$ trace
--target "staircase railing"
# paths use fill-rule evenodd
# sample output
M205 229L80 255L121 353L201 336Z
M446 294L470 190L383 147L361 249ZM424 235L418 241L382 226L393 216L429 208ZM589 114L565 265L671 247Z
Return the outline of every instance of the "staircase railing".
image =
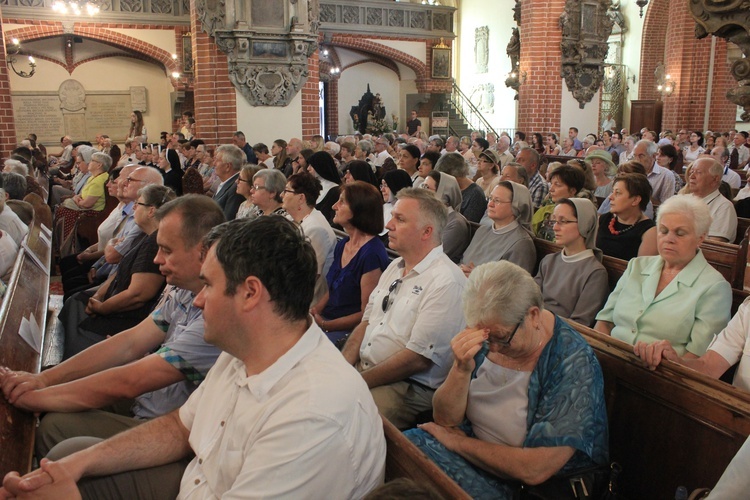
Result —
M475 107L471 101L454 82L452 85L452 91L450 95L450 102L460 117L474 130L483 130L486 134L491 132L498 136L495 130L484 117L479 110Z

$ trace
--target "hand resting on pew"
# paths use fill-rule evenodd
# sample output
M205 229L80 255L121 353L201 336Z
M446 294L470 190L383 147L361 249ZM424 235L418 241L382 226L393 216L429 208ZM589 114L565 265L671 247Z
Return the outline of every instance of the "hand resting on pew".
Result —
M15 405L20 397L27 392L45 388L47 385L43 380L43 373L35 374L19 371L13 371L6 367L0 367L0 386L4 395L8 402Z
M47 499L54 500L62 498L69 500L77 500L82 498L73 475L63 463L42 459L40 468L22 477L16 472L11 472L6 475L3 481L3 485L0 489L0 500L19 498L32 498L42 500Z

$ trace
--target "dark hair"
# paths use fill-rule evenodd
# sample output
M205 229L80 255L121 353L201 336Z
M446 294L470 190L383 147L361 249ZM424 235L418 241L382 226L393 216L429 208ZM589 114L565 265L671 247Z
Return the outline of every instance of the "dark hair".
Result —
M269 154L269 151L267 146L263 143L256 143L252 148L255 152L263 154Z
M704 138L702 132L698 131L693 131L692 133L696 134L698 137L698 141L697 141L699 146L703 146L704 144Z
M187 194L169 202L160 207L155 216L159 222L174 211L182 215L182 223L181 234L185 248L191 248L201 243L206 234L213 228L226 220L223 212L219 206L214 200L203 195L195 194Z
M633 160L620 164L618 167L618 172L623 174L628 173L635 173L639 174L646 175L646 170L644 166L640 162Z
M472 142L475 142L481 146L482 150L485 150L489 148L489 143L486 139L479 137L478 137Z
M747 140L750 135L747 131L739 131L741 132L737 132L741 135Z
M309 165L315 170L320 177L336 184L341 184L341 179L333 157L328 153L324 151L319 151L310 156L307 160Z
M308 172L299 172L301 173L291 175L287 181L290 185L296 194L304 194L306 203L310 207L315 207L317 199L322 189L322 185L320 181Z
M652 192L652 188L646 176L638 173L621 173L616 176L613 182L613 186L618 182L624 183L627 190L631 197L636 196L640 196L641 200L639 204L641 211L645 211L651 198Z
M431 164L433 170L441 156L441 154L437 152L432 151L428 151L423 154L420 160L423 159L427 159Z
M544 148L544 140L541 134L539 133L534 133L533 136L536 140L536 145L535 149L538 148Z
M408 144L401 149L407 152L408 152L411 157L416 159L419 160L421 156L421 152L418 147L412 144ZM417 165L420 164L418 160Z
M383 181L384 181L394 196L395 197L401 189L405 188L412 187L413 183L411 178L407 172L400 169L399 169L386 172L383 177Z
M431 178L435 181L436 189L439 188L441 178L441 174L440 172L435 170L431 170L426 176Z
M314 249L296 225L278 214L252 219L236 219L225 223L213 229L204 239L204 251L214 247L217 259L226 277L225 295L234 296L238 286L250 276L258 278L268 292L275 312L285 319L292 321L304 320L308 317L310 304L312 302L317 272L317 261Z
M569 127L569 130L572 130L576 132L577 134L579 131L580 130L576 127Z
M659 146L659 151L665 156L669 157L670 159L669 169L675 171L676 171L678 164L681 163L681 156L677 150L674 146L669 144Z
M580 192L583 188L586 180L584 172L580 169L569 165L562 165L553 171L550 175L550 182L553 178L558 177L560 181L570 188L574 188L576 193Z
M349 223L360 231L370 235L377 235L382 232L384 227L383 198L380 192L371 184L361 181L356 181L352 183L345 184L340 187L340 196L345 198L349 206L352 213L352 217Z
M524 132L520 131L516 131L515 134L515 135L519 135L518 136L521 141L525 141L526 137L526 135Z

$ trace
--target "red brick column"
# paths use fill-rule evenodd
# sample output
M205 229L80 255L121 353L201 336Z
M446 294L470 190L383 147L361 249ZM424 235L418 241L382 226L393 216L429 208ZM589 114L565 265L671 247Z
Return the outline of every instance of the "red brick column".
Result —
M326 102L326 113L328 117L328 135L339 135L339 118L338 114L339 110L338 95L338 87L339 77L334 77L329 80L327 97Z
M711 37L700 40L695 39L694 20L683 2L670 2L669 7L669 23L667 31L668 44L666 48L666 71L676 83L675 92L670 96L664 98L663 128L675 130L683 127L698 130L703 129L708 83L712 78L713 87L710 102L709 124L713 123L726 131L734 122L734 106L727 104L725 94L731 81L726 60L726 40L717 39L714 73L709 75L711 44Z
M559 130L561 126L561 96L563 91L567 92L560 74L561 62L561 32L559 28L559 18L565 6L565 0L549 0L544 2L537 0L522 1L522 24L519 29L521 41L520 68L527 73L526 83L519 88L519 112L517 128L527 133Z
M17 137L13 109L10 92L10 87L7 63L5 55L5 42L4 35L0 41L0 118L0 150L0 154L7 157L17 144ZM0 21L0 31L4 29ZM21 131L25 134L34 131Z
M237 127L237 119L236 96L235 88L229 80L227 56L218 49L212 38L202 31L195 7L195 0L191 0L191 20L192 42L194 65L194 111L196 123L197 136L203 139L209 147L230 143L232 135Z
M308 60L309 77L301 89L302 99L302 134L304 139L310 139L312 136L320 133L319 96L319 55L317 50Z
M656 88L656 82L654 72L659 64L665 63L665 48L667 36L667 26L669 22L669 5L668 0L651 0L645 15L642 39L639 77L638 98L647 100L659 98ZM681 4L686 10L685 6Z

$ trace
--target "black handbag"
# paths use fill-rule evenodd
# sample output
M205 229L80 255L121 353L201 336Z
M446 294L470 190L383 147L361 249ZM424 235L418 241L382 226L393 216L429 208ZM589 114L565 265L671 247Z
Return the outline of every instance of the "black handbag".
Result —
M519 489L516 498L523 500L617 500L617 478L622 469L618 463L614 462L609 466L596 466L572 472L562 476L555 476L538 485L533 486L522 484Z

